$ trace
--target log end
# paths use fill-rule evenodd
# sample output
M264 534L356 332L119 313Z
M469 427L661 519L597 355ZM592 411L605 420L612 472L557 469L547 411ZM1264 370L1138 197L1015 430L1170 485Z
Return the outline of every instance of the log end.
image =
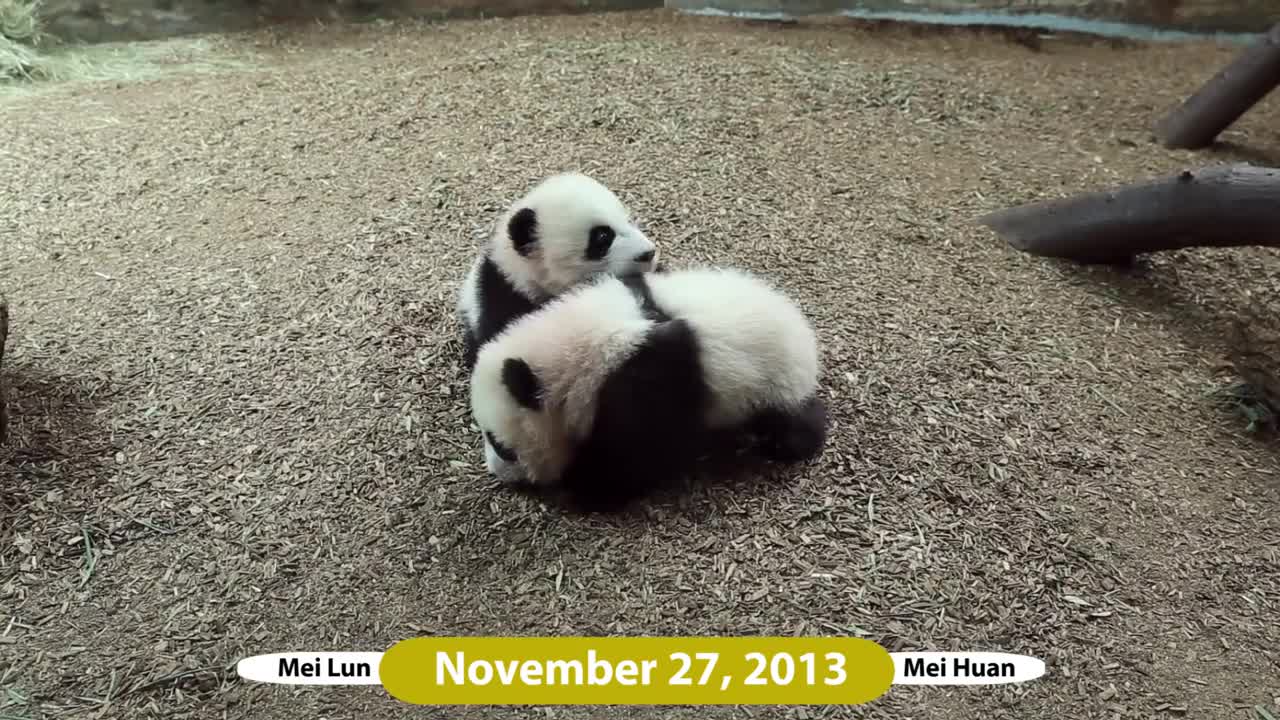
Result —
M1116 250L1093 249L1089 250L1060 248L1056 244L1043 242L1043 238L1022 231L1027 227L1024 216L1028 210L1043 206L1038 203L988 213L976 219L977 223L992 230L1011 247L1021 252L1040 257L1067 260L1083 265L1103 265L1119 267L1131 267L1136 259L1136 255L1120 249Z
M1174 122L1174 115L1164 118L1156 127L1154 134L1158 144L1165 149L1172 150L1202 150L1214 144L1217 134L1206 136L1202 134L1193 134L1180 127L1169 128Z

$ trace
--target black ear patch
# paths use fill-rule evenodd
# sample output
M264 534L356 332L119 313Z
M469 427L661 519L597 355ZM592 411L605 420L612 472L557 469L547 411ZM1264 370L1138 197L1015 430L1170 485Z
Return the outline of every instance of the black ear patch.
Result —
M527 255L537 242L537 214L532 208L522 208L513 215L508 223L508 235L515 250L521 255Z
M503 383L514 398L524 407L531 410L538 411L542 409L542 389L539 381L527 363L517 358L509 358L504 361L502 375Z

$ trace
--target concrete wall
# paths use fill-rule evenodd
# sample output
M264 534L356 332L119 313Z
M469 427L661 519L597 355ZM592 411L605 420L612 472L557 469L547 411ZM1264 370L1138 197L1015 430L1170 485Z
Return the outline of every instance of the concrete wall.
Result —
M80 42L98 42L144 40L202 33L240 31L273 24L319 20L354 21L373 19L422 18L439 19L463 17L574 13L663 8L663 0L43 0L41 14L47 32L62 39Z
M666 0L666 7L694 11L718 11L769 16L845 15L854 17L943 21L952 24L994 24L1019 25L1116 35L1161 35L1160 31L1203 33L1261 33L1280 20L1280 0Z

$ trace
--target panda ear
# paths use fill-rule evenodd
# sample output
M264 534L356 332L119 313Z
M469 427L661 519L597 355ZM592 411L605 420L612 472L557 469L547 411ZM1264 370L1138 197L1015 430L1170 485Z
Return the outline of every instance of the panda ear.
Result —
M538 411L542 410L542 390L540 382L528 364L523 360L516 358L507 358L504 363L502 373L502 380L508 391L518 403L529 410Z
M519 255L527 255L537 243L537 214L532 208L522 208L511 216L507 226L508 236L513 247Z

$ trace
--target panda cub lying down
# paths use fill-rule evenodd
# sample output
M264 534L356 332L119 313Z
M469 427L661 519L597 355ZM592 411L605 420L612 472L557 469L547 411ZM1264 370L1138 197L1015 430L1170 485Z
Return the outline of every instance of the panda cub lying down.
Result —
M815 331L794 302L760 279L736 270L703 268L625 277L603 276L576 287L516 321L479 351L471 379L472 416L484 435L486 467L503 482L561 489L583 509L615 510L687 469L702 451L712 433L741 431L759 436L764 457L783 462L802 462L822 452L827 428L826 408L817 393L820 362Z

